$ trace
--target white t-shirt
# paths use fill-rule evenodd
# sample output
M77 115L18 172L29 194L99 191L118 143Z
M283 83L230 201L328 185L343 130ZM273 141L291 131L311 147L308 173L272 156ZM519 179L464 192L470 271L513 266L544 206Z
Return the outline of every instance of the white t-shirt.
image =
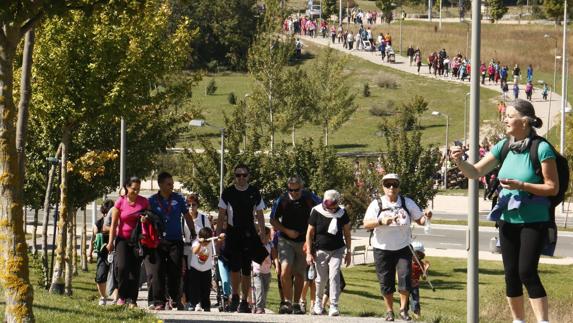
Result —
M201 213L198 213L197 217L194 221L195 232L197 235L203 227L207 227L212 228L211 224L207 216ZM184 234L184 242L193 242L189 228L185 222L183 226ZM186 259L191 259L192 252L192 248L190 245L186 244L183 249L183 254L188 257Z
M265 259L262 264L259 264L253 261L252 263L253 273L260 274L258 273L265 274L269 274L271 271L272 261L270 256L271 252L272 242L268 242L265 246L266 249L269 254Z
M193 268L199 271L204 272L211 269L213 266L212 241L206 246L201 246L198 254L191 254L191 261L188 268ZM192 247L200 245L199 240L197 239L193 242Z
M373 200L370 204L363 219L368 220L378 220L383 217L388 216L399 215L398 219L390 225L377 226L373 232L373 238L371 242L373 247L384 250L399 250L407 246L411 243L411 229L410 224L414 221L419 219L423 216L423 212L415 202L406 196L405 199L406 207L410 213L410 217L402 206L400 195L396 202L390 202L386 196L381 196L382 205L382 209L389 209L381 212L377 200Z

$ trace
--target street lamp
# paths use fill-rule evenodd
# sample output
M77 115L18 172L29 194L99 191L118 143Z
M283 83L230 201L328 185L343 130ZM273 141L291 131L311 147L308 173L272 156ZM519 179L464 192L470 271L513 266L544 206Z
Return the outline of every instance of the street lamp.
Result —
M471 93L469 92L467 93L466 93L465 97L464 118L464 146L468 145L467 144L467 99Z
M565 116L567 105L567 76L568 68L567 61L568 59L567 52L567 3L568 1L564 1L563 31L563 38L562 61L562 84L561 109L560 142L560 152L563 156L565 152ZM564 203L562 203L562 210L564 207Z
M448 153L448 145L449 125L449 116L445 114L438 111L433 111L432 114L434 116L444 116L446 119L446 134L445 138L444 159L444 173L443 175L444 189L447 189L447 166L449 158Z
M551 118L551 113L550 115L552 100L552 93L555 89L556 85L556 73L557 59L561 58L557 55L557 38L552 36L548 34L544 34L544 38L549 38L554 39L555 43L554 52L554 69L553 82L551 87L550 88L549 98L548 117L547 133L549 133Z
M213 128L219 130L221 134L220 161L220 196L222 196L222 194L224 187L224 140L225 128L223 128L217 127L208 123L204 120L200 119L194 119L189 122L189 126L192 127L204 127L204 126Z

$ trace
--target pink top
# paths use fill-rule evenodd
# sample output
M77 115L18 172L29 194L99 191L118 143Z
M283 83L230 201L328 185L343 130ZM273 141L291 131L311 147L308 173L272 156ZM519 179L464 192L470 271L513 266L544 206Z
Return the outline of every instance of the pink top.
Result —
M149 207L149 203L147 199L143 197L138 195L134 204L132 206L126 197L120 197L115 203L114 207L119 210L119 222L116 233L119 238L125 239L129 239L131 235L132 230L135 228L140 216L138 212L144 210Z

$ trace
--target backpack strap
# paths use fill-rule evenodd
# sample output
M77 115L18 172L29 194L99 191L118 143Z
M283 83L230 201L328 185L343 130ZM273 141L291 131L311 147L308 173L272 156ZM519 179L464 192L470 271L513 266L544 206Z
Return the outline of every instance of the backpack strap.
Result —
M406 206L406 201L404 196L402 195L400 195L401 205L402 207L406 212L411 219L411 215L410 212Z

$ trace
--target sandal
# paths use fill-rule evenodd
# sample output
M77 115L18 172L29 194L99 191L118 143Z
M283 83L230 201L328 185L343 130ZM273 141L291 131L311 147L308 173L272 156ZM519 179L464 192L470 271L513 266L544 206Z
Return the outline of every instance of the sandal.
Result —
M401 310L400 312L400 316L402 320L407 321L411 321L412 319L409 315L407 310Z
M385 321L394 321L394 312L392 311L388 311L386 312Z

